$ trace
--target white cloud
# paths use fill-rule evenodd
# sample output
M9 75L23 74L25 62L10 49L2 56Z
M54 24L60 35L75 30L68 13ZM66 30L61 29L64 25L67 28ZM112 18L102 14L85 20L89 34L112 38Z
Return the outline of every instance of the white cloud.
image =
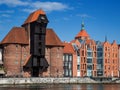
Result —
M10 15L8 14L1 14L2 17L10 17Z
M68 8L68 6L64 4L57 2L34 2L31 6L31 7L35 7L37 9L41 8L45 10L46 11L60 10L63 10Z
M68 9L68 6L62 3L58 2L42 2L38 1L34 2L36 1L33 2L29 0L24 1L20 0L0 0L0 4L3 4L11 7L24 6L23 11L28 12L32 12L34 10L42 8L44 10L50 12L48 11L62 10Z
M0 0L0 4L4 4L12 7L13 6L23 6L24 5L25 6L30 4L28 2L24 2L20 0Z
M30 13L36 10L37 9L32 9L28 8L30 9L27 8L25 9L22 10L22 11Z

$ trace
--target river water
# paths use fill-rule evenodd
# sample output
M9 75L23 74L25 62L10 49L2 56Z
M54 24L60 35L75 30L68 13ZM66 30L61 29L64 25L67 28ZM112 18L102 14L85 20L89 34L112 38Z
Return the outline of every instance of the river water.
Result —
M33 85L0 85L0 90L120 90L120 84L35 84Z

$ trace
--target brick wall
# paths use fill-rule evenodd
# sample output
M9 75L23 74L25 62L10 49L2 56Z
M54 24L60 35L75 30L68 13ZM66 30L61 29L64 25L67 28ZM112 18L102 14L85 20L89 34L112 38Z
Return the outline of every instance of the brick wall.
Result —
M49 78L49 76L54 77L62 77L63 75L63 47L47 47L46 50L46 58L49 64L48 71L44 73L44 76L48 76Z
M23 68L22 67L26 59L26 58L29 54L29 50L28 46L24 45L20 46L22 45L16 44L7 44L9 45L4 45L3 54L4 65L5 71L7 76L20 76L18 75L22 74Z

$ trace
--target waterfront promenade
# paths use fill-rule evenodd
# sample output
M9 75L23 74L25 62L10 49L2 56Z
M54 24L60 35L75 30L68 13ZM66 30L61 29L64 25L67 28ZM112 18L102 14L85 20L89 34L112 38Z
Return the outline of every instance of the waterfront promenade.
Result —
M108 81L104 82L106 81L100 82L102 81L96 81L92 79L88 78L0 78L0 83L1 85L8 84L59 84L57 83L65 84L63 83L72 84L87 83L120 83L120 80L119 79L115 79L111 81Z

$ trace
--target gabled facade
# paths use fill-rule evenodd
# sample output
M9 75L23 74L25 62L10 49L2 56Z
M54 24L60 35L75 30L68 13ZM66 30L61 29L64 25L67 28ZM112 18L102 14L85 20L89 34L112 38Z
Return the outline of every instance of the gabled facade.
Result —
M119 61L118 56L118 46L115 41L111 44L107 41L105 42L104 42L103 46L104 48L104 52L103 50L104 54L104 67L103 65L104 69L104 76L107 77L119 77L119 73L118 64L119 63L118 59Z
M65 55L67 51L72 54L72 56L75 56L71 59L74 61L72 61L73 63L72 64L73 68L72 66L73 77L82 77L89 76L87 77L97 76L97 59L96 44L94 40L90 39L90 36L89 36L84 28L84 24L82 23L81 27L82 25L82 27L80 32L75 36L75 40L71 41L71 43L68 43L72 46L71 49L67 48L65 48L69 46L65 46L64 55ZM69 52L72 49L74 53Z
M76 62L77 56L76 58L76 53L71 43L65 42L64 43L64 52L63 59L64 65L63 63L64 67L63 65L64 73L64 77L72 77L76 76L76 75L77 71L76 73L77 64L77 60Z
M84 28L84 23L82 23L80 32L76 35L74 40L72 40L69 44L72 46L73 50L74 53L68 51L72 50L69 48L65 48L69 46L67 46L65 45L64 57L66 55L66 51L67 52L73 56L76 56L72 58L72 66L75 66L73 67L72 67L73 77L96 77L94 78L99 77L103 78L105 77L109 78L110 77L119 77L119 68L118 63L120 62L119 59L118 46L115 41L111 44L106 39L105 42L95 41L91 39L89 35ZM66 72L65 70L64 72ZM65 61L64 62L65 64Z

